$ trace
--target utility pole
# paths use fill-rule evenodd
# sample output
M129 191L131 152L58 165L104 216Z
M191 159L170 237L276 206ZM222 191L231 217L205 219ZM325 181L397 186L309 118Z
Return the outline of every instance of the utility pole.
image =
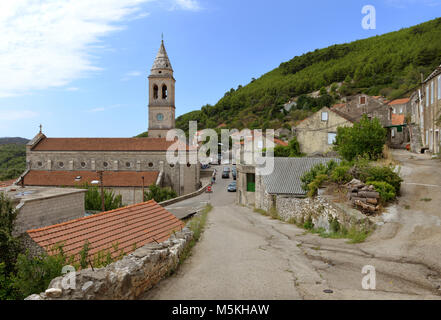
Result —
M101 194L102 208L103 213L105 210L104 192L103 181L103 171L98 171L99 177L101 188Z
M142 202L144 202L144 176L142 176Z

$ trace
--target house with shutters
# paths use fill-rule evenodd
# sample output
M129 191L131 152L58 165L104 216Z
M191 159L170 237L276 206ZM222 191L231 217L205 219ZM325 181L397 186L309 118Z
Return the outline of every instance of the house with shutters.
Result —
M336 136L338 127L352 126L355 121L354 119L336 109L325 107L300 122L295 128L297 139L299 143L301 152L310 156L325 155L331 153Z

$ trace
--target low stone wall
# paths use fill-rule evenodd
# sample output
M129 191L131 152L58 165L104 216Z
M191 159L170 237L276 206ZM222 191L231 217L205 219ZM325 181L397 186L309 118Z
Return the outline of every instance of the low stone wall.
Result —
M48 288L44 293L34 294L26 298L26 300L130 300L138 298L151 288L178 266L180 256L193 237L192 231L185 227L183 230L174 234L165 242L158 244L152 243L142 247L120 260L103 268L93 270L91 269L86 269L76 272L75 279L75 289L63 289L63 279L67 285L69 273L63 277L58 277L52 280Z
M323 228L327 231L330 231L330 221L336 219L339 223L347 229L356 228L359 230L370 230L374 224L370 219L358 211L342 204L335 203L324 197L308 198L300 198L277 196L276 199L276 208L281 219L287 222L289 221L299 223L303 223L308 221L310 217L315 228Z
M184 200L197 196L205 192L207 187L211 184L207 184L195 192L194 192L168 200L164 201L160 203L159 204L164 207L168 206L172 204L177 203Z

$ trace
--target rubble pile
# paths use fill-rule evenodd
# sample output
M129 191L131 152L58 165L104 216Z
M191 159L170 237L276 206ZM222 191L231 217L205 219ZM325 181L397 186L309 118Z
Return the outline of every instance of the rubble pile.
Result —
M379 202L380 198L380 193L376 192L374 186L370 185L366 185L359 180L354 179L345 185L349 190L348 194L348 198L356 208L360 209L364 213L370 215L380 210Z

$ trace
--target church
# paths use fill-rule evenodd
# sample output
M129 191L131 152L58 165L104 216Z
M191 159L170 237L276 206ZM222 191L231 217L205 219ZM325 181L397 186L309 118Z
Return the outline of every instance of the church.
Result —
M176 142L166 140L167 131L175 129L175 81L172 67L164 45L163 40L149 75L148 138L54 138L46 137L41 130L26 146L26 156L27 168L18 181L26 186L43 186L62 187L100 183L100 172L102 172L102 182L105 188L113 190L116 194L120 194L125 205L135 204L143 201L142 190L153 184L170 187L176 191L178 195L184 195L195 191L201 186L200 179L200 165L188 163L168 163L166 157L167 149ZM182 140L179 144L179 150L185 151L186 157L190 159L190 154L197 151Z

